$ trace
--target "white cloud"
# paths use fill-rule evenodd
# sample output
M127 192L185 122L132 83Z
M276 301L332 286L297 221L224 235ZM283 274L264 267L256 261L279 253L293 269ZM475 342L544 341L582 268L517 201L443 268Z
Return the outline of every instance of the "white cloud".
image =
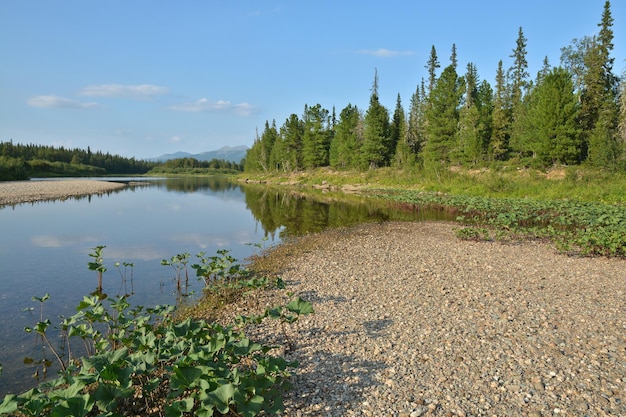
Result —
M82 102L62 97L51 95L45 96L36 96L31 98L27 100L28 105L33 107L48 108L71 109L90 109L99 107L99 103L89 102Z
M82 95L94 97L117 97L135 99L151 99L157 96L167 94L168 92L168 88L161 86L148 84L132 85L110 84L102 84L100 85L93 85L83 88L80 93Z
M171 143L178 143L182 142L182 138L179 136L174 136L168 141Z
M250 104L246 102L244 102L239 104L235 105L235 109L236 113L237 113L244 116L248 116L255 112L256 108Z
M233 112L243 116L247 116L251 114L255 111L255 107L246 102L237 104L233 104L229 101L222 100L212 101L206 98L202 98L195 101L176 104L169 107L170 110L185 112Z
M407 56L414 55L414 51L400 51L392 50L384 48L378 48L380 49L372 50L365 49L358 52L361 54L370 55L378 57L388 57L403 56Z

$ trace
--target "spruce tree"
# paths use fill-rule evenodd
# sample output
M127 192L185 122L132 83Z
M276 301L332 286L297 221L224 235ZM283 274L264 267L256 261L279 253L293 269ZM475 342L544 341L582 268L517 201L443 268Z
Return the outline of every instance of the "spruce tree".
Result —
M492 120L492 131L489 150L492 160L500 160L505 159L508 150L509 138L509 120L507 103L505 77L502 62L500 59L498 66L496 77L496 89L494 99L494 104Z
M357 168L359 165L359 159L361 143L360 130L362 124L361 115L359 109L355 106L348 104L340 113L339 120L335 127L335 134L330 146L330 165L335 168Z
M426 121L425 123L426 99L425 82L422 77L421 84L417 86L415 93L412 95L409 113L407 132L407 143L414 156L415 162L419 162L423 146L426 140Z
M303 123L296 114L291 114L280 129L281 144L274 157L275 162L280 169L286 172L299 171L302 167L302 144L304 132Z
M518 33L518 37L516 41L516 47L513 51L513 54L509 56L514 59L513 65L510 70L512 81L511 97L512 103L512 107L515 108L521 102L523 95L523 90L527 85L529 75L528 70L527 53L526 49L527 41L523 33L522 27L520 27Z
M617 94L618 78L612 73L612 69L614 60L610 55L613 48L613 20L610 9L610 2L606 0L601 21L598 25L600 30L595 43L588 51L584 60L586 71L584 77L584 85L581 97L581 107L580 118L583 129L588 161L591 165L602 167L614 167L617 162L619 151L617 140L618 111L617 102Z
M363 142L361 156L361 167L365 169L370 169L382 166L385 162L389 160L388 144L389 138L389 114L386 108L380 104L378 94L378 76L376 70L369 106L365 114L364 123Z
M436 71L440 66L438 59L436 50L434 44L431 48L430 56L427 62L426 68L428 72L428 93L430 94L434 87L437 78Z
M456 159L462 162L468 162L475 166L482 157L483 145L483 141L480 134L480 113L478 107L478 73L474 63L468 63L466 74L464 78L465 84L465 102L459 113L458 140L458 144Z
M411 150L408 143L407 126L405 113L401 101L400 93L398 94L395 108L390 128L390 147L393 147L393 154L392 165L398 168L407 168L411 165L413 160Z
M626 71L622 77L620 88L619 103L619 115L617 143L618 143L618 156L621 166L622 170L626 171Z
M578 124L578 100L574 92L574 87L570 73L562 68L554 68L543 77L542 81L532 92L528 102L528 109L525 122L528 127L524 141L525 151L530 152L536 161L535 165L546 167L553 164L575 164L580 162L582 147L581 130Z
M311 107L305 106L305 110L303 115L304 131L302 139L303 146L302 149L302 160L304 168L314 168L328 165L331 134L330 123L330 118L328 110L322 108L320 104Z
M443 71L430 95L429 105L426 114L428 138L423 150L424 166L428 169L438 169L442 164L450 163L450 151L457 146L457 139L459 112L459 107L462 97L462 85L453 66L449 65Z

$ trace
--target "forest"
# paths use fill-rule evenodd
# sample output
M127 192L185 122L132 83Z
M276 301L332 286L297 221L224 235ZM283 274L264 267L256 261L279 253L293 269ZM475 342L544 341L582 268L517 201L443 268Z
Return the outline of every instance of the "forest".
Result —
M291 114L279 128L275 121L266 121L263 131L255 139L245 158L244 171L251 173L286 173L327 166L337 169L366 170L387 167L402 169L423 169L426 173L456 166L471 169L506 165L539 169L565 165L579 165L611 172L626 171L626 76L619 77L614 72L612 16L610 2L606 0L596 35L572 40L570 45L561 48L560 64L552 67L546 56L540 71L532 78L528 71L527 42L521 26L511 56L513 65L504 69L502 59L498 64L494 86L480 78L476 66L470 62L459 75L456 46L452 45L449 64L442 69L437 51L433 45L426 66L428 77L419 82L410 100L409 111L405 111L399 93L393 113L379 102L379 73L375 72L368 108L364 110L350 103L337 114L335 108L328 110L319 105L305 105L303 115Z
M200 161L193 158L181 158L160 162L152 162L119 156L99 151L93 153L88 146L87 150L29 144L28 145L16 144L10 142L0 142L0 180L24 180L30 177L127 175L156 174L235 174L243 170L243 165L229 161L217 159L209 161Z
M31 144L15 144L11 140L7 142L0 142L0 180L21 180L26 179L30 176L40 176L44 177L57 176L95 176L113 174L133 175L146 173L157 165L156 163L104 153L100 151L92 152L88 146L87 150Z

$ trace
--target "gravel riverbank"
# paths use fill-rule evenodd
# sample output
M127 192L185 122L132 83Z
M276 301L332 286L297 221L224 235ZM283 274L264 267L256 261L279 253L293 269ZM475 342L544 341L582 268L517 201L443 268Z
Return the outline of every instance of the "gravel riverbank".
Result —
M286 356L301 363L293 379L294 385L286 400L286 416L559 416L625 416L626 408L626 260L570 257L556 253L552 245L535 242L513 243L460 241L455 235L456 225L441 223L388 223L377 225L364 225L345 231L331 231L277 247L264 256L281 263L281 274L289 290L313 303L316 313L302 318L289 330L298 347ZM269 323L257 333L269 339L281 333ZM239 306L239 313L246 313L246 306Z
M75 196L103 193L120 188L124 188L125 184L105 181L76 179L77 180L55 180L33 181L8 181L4 182L0 181L0 206L13 205L24 203L56 199L62 199Z

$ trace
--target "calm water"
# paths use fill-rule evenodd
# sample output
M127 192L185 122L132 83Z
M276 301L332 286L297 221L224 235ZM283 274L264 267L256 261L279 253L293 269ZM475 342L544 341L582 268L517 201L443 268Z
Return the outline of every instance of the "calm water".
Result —
M231 255L242 261L259 250L254 244L261 244L265 247L279 243L284 236L319 231L330 226L340 226L361 222L413 218L413 213L397 213L384 205L357 198L344 202L325 202L323 197L302 196L260 186L244 186L217 178L187 178L183 179L152 180L140 179L145 185L131 187L104 195L5 207L0 210L0 362L4 367L0 382L0 400L7 392L18 393L32 386L35 367L22 364L24 357L42 357L33 336L24 332L23 328L34 324L38 319L38 309L32 314L23 308L40 306L30 298L51 294L44 306L44 315L55 323L60 315L70 316L83 296L95 291L98 277L86 267L94 247L105 244L104 261L108 269L104 276L104 292L111 295L133 292L131 303L147 306L175 302L176 287L172 268L161 266L161 260L187 251L195 261L195 253L204 252L212 256L220 249L229 249ZM126 283L122 281L123 270L117 271L115 262L133 262L135 268L126 271ZM201 292L201 285L193 278L192 289Z

